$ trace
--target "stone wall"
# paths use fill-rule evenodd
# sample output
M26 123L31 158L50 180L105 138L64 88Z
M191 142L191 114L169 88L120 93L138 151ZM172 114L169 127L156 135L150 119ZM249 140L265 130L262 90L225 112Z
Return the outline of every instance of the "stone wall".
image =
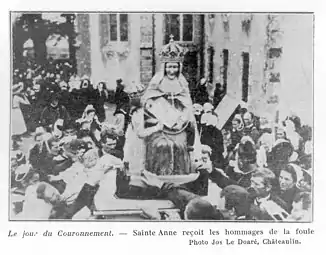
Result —
M160 60L158 55L164 43L164 14L159 13L151 14L128 14L128 20L129 38L128 42L112 42L109 38L110 31L109 20L109 13L94 14L79 14L77 18L79 37L82 44L77 53L78 72L81 76L85 74L91 76L93 82L106 81L109 89L114 89L116 85L116 79L121 78L128 84L134 82L148 84L154 73L160 70L161 66ZM198 14L193 16L193 42L183 44L191 53L191 63L187 65L189 79L195 82L200 78L200 68L202 64L201 52L203 51L202 44L202 33L201 15ZM190 64L195 61L194 65Z
M90 43L89 22L89 14L77 14L76 23L76 28L78 35L77 39L81 42L82 42L79 48L76 52L77 66L77 71L80 76L86 75L89 76L91 75L91 67L90 63L91 61L90 50L91 48Z
M183 45L196 52L197 64L193 67L187 67L191 73L192 79L199 80L201 67L206 77L212 77L213 83L227 81L227 91L230 96L240 100L243 96L243 53L249 53L248 102L258 114L268 111L272 112L280 108L282 113L292 111L302 115L305 122L312 123L313 49L313 15L247 14L236 14L218 13L216 14L205 14L204 32L203 32L200 14L194 15L194 42ZM129 41L120 43L108 41L109 30L107 14L77 14L77 32L79 32L79 39L82 43L76 55L79 75L89 75L108 82L109 88L114 89L116 78L123 78L127 83L136 82L148 83L154 73L161 68L160 60L158 54L164 43L164 14L157 13L153 14L129 14ZM223 61L223 51L228 54L228 64L226 70ZM98 17L90 19L90 15L98 15ZM90 21L95 22L90 29ZM92 34L99 35L94 37L89 36Z
M136 14L128 14L128 41L124 42L114 41L110 41L109 36L110 29L109 22L109 13L93 14L78 14L77 19L77 28L79 34L79 38L82 43L79 50L77 52L78 74L81 76L85 74L91 77L93 82L106 81L109 89L115 89L117 79L122 78L128 85L132 82L140 83L140 15Z
M282 48L282 61L279 68L281 76L280 99L283 102L284 108L297 113L301 118L304 123L313 124L313 44L313 15L309 14L301 15L293 14L291 15L284 15L282 26L283 33Z
M213 60L213 74L207 73L210 65L207 61L210 56L207 53L205 67L207 76L212 75L214 83L223 80L223 76L227 74L227 93L235 99L241 99L243 94L242 88L243 62L242 56L244 52L249 53L249 70L248 103L258 115L268 111L274 114L279 109L284 116L291 111L300 115L306 123L311 123L312 107L313 47L313 28L312 15L248 14L222 14L207 15L205 34L208 46L213 47L215 52ZM227 73L223 72L223 50L229 50L229 60Z
M140 17L140 36L141 40L140 53L140 82L143 84L147 85L151 79L153 75L153 71L155 67L155 60L153 57L153 15L151 14L142 14Z

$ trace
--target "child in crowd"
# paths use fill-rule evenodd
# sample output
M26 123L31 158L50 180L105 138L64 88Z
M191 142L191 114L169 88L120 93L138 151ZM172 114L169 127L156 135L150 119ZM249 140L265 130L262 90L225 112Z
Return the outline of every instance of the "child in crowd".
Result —
M88 105L85 109L82 118L81 118L75 121L79 124L79 128L81 131L85 131L86 134L87 132L94 142L98 142L100 139L100 134L102 125L99 121L98 118L95 113L95 109L92 105Z

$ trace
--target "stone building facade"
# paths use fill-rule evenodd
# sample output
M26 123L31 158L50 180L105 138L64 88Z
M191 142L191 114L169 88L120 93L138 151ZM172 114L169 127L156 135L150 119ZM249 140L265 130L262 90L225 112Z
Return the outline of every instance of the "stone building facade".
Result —
M116 79L121 78L127 83L135 82L147 84L155 72L161 68L158 54L162 46L168 42L170 34L174 34L174 39L188 49L184 64L184 74L190 83L192 89L201 77L207 77L214 83L219 82L224 85L230 97L247 102L258 114L268 111L274 114L277 108L285 115L291 110L302 116L304 122L312 124L313 72L313 14L253 14L249 13L237 14L220 13L210 14L194 14L186 13L182 14L142 13L100 13L98 14L78 14L76 27L81 44L77 54L78 71L80 75L90 75L94 83L103 80L107 81L108 87L114 90Z
M109 88L114 89L116 79L121 78L127 83L133 82L147 84L155 73L161 68L160 61L158 55L163 45L167 43L173 33L174 39L188 49L184 64L184 74L193 87L200 77L203 72L203 29L204 15L196 14L174 14L146 13L142 14L102 13L97 14L78 14L76 28L79 35L78 40L82 42L77 52L78 74L91 76L94 83L105 79Z
M205 71L205 75L212 78L214 82L218 81L226 87L228 95L239 100L246 101L258 115L268 112L274 114L286 115L293 112L299 115L305 123L312 124L313 100L313 14L307 14L229 14L220 13L205 15Z

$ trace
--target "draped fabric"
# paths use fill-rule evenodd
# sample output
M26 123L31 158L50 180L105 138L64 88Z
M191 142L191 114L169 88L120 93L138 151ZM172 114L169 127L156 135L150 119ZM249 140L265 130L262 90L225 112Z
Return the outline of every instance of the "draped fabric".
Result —
M190 158L189 154L187 150L187 143L186 136L185 132L175 135L168 135L163 132L158 132L153 134L145 139L146 149L146 159L145 168L149 171L158 175L171 175L190 174Z
M158 131L148 136L144 139L146 150L145 155L145 169L158 175L172 175L189 174L191 170L190 156L188 150L189 142L188 129L195 129L195 119L192 113L192 103L187 82L181 74L178 79L173 80L173 92L164 90L164 85L169 81L164 76L162 71L154 76L147 88L142 98L142 102L144 109L144 123L145 129L155 126L158 120L165 125L162 131Z
M163 95L168 92L163 90L162 86L165 79L164 77L164 73L161 71L154 76L146 89L146 90L142 98L142 103L145 104L148 99L153 98L159 97ZM188 83L183 75L179 75L178 79L176 80L175 81L176 87L179 87L179 92L175 94L176 98L182 102L185 107L186 108L190 110L192 109L192 103L189 90Z
M132 113L130 125L129 123L126 133L126 140L124 150L124 161L129 163L129 167L130 173L138 175L143 168L144 170L145 154L145 149L144 140L138 136L139 130L141 129L141 125L144 125L143 118L144 112L142 108L139 108Z

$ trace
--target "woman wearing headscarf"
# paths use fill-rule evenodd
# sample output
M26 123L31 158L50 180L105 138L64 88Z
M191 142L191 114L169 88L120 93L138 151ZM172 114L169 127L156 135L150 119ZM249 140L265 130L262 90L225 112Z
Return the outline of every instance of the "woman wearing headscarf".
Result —
M79 129L80 131L88 134L96 145L100 144L99 143L100 137L100 133L102 128L102 124L100 123L95 111L94 107L92 105L88 105L85 109L83 114L81 118L75 121L78 125L79 123Z
M20 136L24 134L27 130L26 123L25 123L21 109L21 105L29 105L30 103L27 98L21 95L22 90L23 91L24 87L23 83L19 83L19 84L13 86L12 90L13 96L12 107L13 105L12 112L12 119L11 123L12 127L12 137L14 142L12 146L16 147L18 146L17 141L20 140Z
M293 146L287 138L286 133L283 127L279 126L277 129L276 136L276 140L273 145L272 149L268 152L267 157L267 161L268 167L278 175L279 173L279 168L284 165L288 164L292 155L294 151Z
M273 135L268 133L264 133L259 139L257 143L257 148L258 146L257 153L257 163L259 167L267 167L267 157L268 155L271 151L274 143L274 139Z
M301 148L299 147L302 146L302 140L303 140L301 136L296 132L295 125L292 120L286 120L285 123L285 129L287 138L288 138L293 146L294 150L295 151L299 152Z
M297 186L298 181L301 180L303 175L300 167L294 164L289 164L281 167L280 166L280 171L278 176L277 177L277 181L273 188L273 192L281 199L287 204L287 211L290 213L292 209L292 204L296 195L299 193L299 189Z

